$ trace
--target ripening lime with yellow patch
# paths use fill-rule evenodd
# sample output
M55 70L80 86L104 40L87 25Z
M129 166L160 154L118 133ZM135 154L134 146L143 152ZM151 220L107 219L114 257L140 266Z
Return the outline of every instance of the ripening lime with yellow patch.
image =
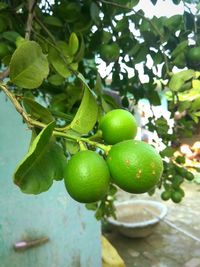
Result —
M127 140L113 145L108 154L107 159L107 163L114 183L124 190L130 193L142 193L147 192L155 186L158 182L162 174L163 170L163 164L162 159L158 152L150 145L146 143L141 141L131 140Z

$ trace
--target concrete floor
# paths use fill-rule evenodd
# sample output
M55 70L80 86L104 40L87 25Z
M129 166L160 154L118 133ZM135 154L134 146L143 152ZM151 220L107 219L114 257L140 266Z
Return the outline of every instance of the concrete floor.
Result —
M109 241L111 242L125 262L127 267L200 267L200 243L184 235L163 222L160 222L157 227L151 235L142 239L131 239L121 235L115 231L105 234ZM182 202L179 204L175 204L170 201L164 202L168 208L168 212L166 219L175 224L179 227L189 232L200 239L200 185L192 183L185 183L184 188L186 195ZM134 198L161 200L159 196L160 192L157 192L152 198L145 194L137 196L120 192L119 197L120 200Z

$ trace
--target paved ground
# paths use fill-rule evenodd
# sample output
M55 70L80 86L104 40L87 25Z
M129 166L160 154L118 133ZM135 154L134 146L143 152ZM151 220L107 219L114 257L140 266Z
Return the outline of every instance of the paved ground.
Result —
M125 262L127 267L200 267L200 242L195 241L172 228L163 222L160 222L156 229L154 231L149 237L141 239L131 239L123 236L114 231L105 235L118 251ZM186 195L183 201L179 204L175 204L170 201L164 202L168 208L167 220L171 221L179 227L189 232L200 239L200 186L193 183L185 183L184 188ZM151 197L145 194L138 197L143 199L147 198L161 201L158 192L155 196ZM120 199L129 199L135 197L127 193L128 194L121 193L119 196Z

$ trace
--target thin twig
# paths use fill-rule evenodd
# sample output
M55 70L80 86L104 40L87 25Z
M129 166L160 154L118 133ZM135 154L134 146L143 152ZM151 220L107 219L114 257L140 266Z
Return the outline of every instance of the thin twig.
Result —
M25 39L29 40L30 38L31 33L32 29L32 24L34 16L34 9L37 3L37 0L29 0L28 5L28 17L26 26L25 35Z
M133 9L127 6L122 5L118 3L112 2L105 0L100 0L102 1L98 1L96 2L103 3L114 6L126 9L130 11L135 11Z
M17 99L16 98L9 90L6 85L0 84L0 87L8 97L11 101L15 107L16 109L20 114L23 118L25 122L26 122L29 127L30 127L30 119L28 115L24 110Z
M10 71L9 66L7 69L0 73L0 80L2 80L7 77L9 76Z
M55 44L55 39L53 35L52 34L48 29L40 20L37 16L35 16L35 20L48 35Z

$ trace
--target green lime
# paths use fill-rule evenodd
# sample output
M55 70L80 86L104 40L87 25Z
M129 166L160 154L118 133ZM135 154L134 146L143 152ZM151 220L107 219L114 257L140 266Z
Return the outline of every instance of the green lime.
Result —
M177 167L175 167L177 172L182 176L186 176L184 175L188 172L187 171L184 167L175 166Z
M199 64L200 62L200 47L193 47L188 49L187 58L190 64Z
M103 44L100 49L100 53L101 57L104 61L108 62L108 63L117 61L119 57L120 53L120 49L118 45L119 44L113 43L111 44Z
M0 59L1 59L6 56L9 52L8 46L4 43L0 43Z
M185 162L185 157L181 156L177 156L177 158L175 159L177 163L182 164L186 163Z
M189 180L187 181L191 181L195 178L194 177L193 173L189 172L188 171L185 175L185 179Z
M178 203L181 202L181 201L183 197L182 193L180 191L176 190L177 191L173 191L171 195L171 198L174 203Z
M179 188L180 184L183 183L184 179L183 177L179 175L175 175L172 179L172 184L173 188Z
M108 191L109 185L110 176L108 167L104 159L100 155L93 151L85 150L87 151L81 151L71 157L67 164L65 171L65 185L68 192L72 198L79 202L84 203L90 203L98 201L104 197Z
M163 191L161 195L162 200L166 201L170 199L171 197L171 191L169 190L167 191Z
M104 139L107 144L115 144L122 141L132 139L136 136L137 130L137 124L135 119L133 115L128 111L121 109L117 109L110 111L103 116L100 122L99 127L99 128L102 132L103 139Z
M181 193L182 197L186 196L185 195L185 193L183 189L179 187L179 188L176 189L176 191Z
M155 186L158 182L162 174L163 170L163 164L162 159L157 151L150 145L144 142L140 141L131 140L127 140L114 145L112 147L109 152L107 157L107 161L112 178L115 183L121 188L125 191L132 193L142 193L147 192Z

